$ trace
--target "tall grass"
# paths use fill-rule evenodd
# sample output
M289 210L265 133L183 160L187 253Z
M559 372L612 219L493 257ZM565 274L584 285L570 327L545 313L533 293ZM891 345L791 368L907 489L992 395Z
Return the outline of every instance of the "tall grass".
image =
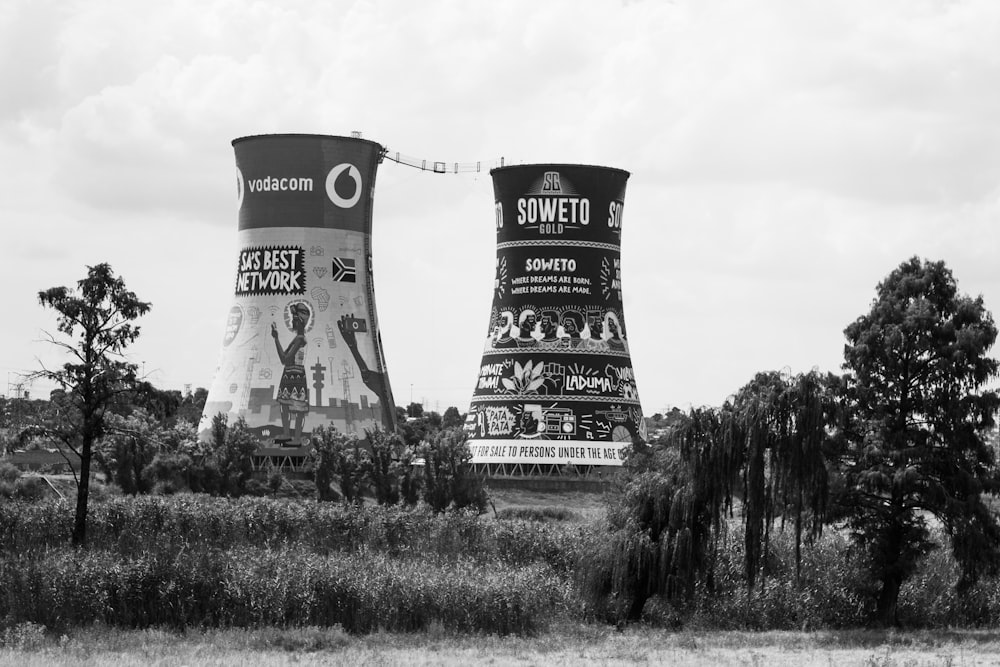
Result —
M644 612L647 621L659 626L700 630L836 630L865 627L873 616L878 585L844 533L834 529L826 532L812 544L803 547L801 577L795 577L794 540L789 531L775 534L764 558L764 576L752 594L748 594L743 571L742 540L730 535L722 542L713 572L713 589L700 584L692 601L669 603L656 597L647 602ZM899 621L903 628L996 627L1000 620L1000 580L995 577L984 578L961 597L955 592L960 570L945 544L945 536L939 531L934 538L940 546L921 562L915 575L905 583L900 596ZM580 591L593 609L593 598L585 589Z
M589 586L615 565L605 557L608 532L604 520L559 522L514 518L494 520L463 512L436 514L426 509L342 505L255 498L225 499L183 495L168 497L111 498L91 504L88 549L74 551L67 545L73 507L65 502L0 502L0 630L31 622L56 630L98 622L120 627L327 627L338 624L350 632L417 630L433 626L457 631L532 634L560 617L591 618L615 603L604 590ZM742 555L743 541L734 534L721 540L710 577L689 601L668 603L655 597L646 604L644 619L656 625L702 630L771 630L838 629L864 626L870 615L877 588L844 534L831 529L803 550L802 573L797 579L792 534L777 531L763 560L765 575L751 595L747 593ZM932 552L901 592L900 619L907 627L995 627L1000 621L1000 585L996 578L985 579L961 597L954 590L959 570L945 547Z
M474 513L434 514L428 510L288 502L257 498L223 499L177 496L167 497L114 498L91 505L87 550L75 551L66 546L73 510L64 502L0 504L0 626L31 622L58 629L96 622L117 626L225 627L339 625L350 632L367 632L379 628L404 632L436 624L448 629L501 633L533 633L574 604L567 574L577 560L584 534L580 528L554 527L528 522L484 522Z
M472 512L434 513L425 508L359 506L309 502L300 503L250 497L234 499L193 496L114 497L90 507L87 538L91 549L111 550L121 554L146 554L151 548L173 552L185 548L229 549L242 546L277 548L289 546L322 553L367 551L399 556L410 554L482 562L501 562L518 565L544 561L562 571L570 569L579 556L590 527L586 524L543 524L527 521L487 522ZM72 524L73 506L64 500L39 503L0 503L0 553L19 554L64 546Z
M536 565L512 570L468 563L443 565L411 559L394 559L381 554L350 554L332 558L296 549L262 549L243 547L222 551L202 550L165 557L161 554L116 557L105 553L55 550L37 559L4 559L0 564L0 616L12 624L31 622L57 630L96 623L125 627L268 627L341 626L350 632L369 632L379 628L395 631L419 630L435 622L448 629L504 634L537 632L544 624L546 612L561 604L565 593L545 566Z

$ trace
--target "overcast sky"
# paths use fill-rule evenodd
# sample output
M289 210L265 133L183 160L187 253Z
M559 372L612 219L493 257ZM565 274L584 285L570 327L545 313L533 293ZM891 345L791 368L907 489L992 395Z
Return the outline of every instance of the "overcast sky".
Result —
M108 261L140 297L153 303L131 357L160 388L209 387L219 358L238 252L232 138L267 133L362 134L394 151L435 162L593 163L629 170L622 240L622 272L626 319L639 392L646 415L674 406L718 405L761 370L841 371L845 326L869 309L877 283L910 255L946 260L964 293L983 296L988 310L1000 310L1000 1L975 1L498 1L433 0L388 2L181 0L163 3L102 0L6 0L0 7L0 314L0 368L10 386L23 372L64 362L43 340L56 318L37 303L38 290L76 283L90 265ZM379 167L374 200L373 267L377 310L395 402L424 401L429 409L469 408L489 318L495 255L492 182L488 174L432 174L387 161Z

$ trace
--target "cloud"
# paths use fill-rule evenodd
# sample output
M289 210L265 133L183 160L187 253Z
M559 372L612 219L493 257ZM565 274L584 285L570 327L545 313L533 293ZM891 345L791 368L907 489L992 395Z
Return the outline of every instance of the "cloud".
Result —
M574 2L322 2L267 3L220 0L141 4L118 0L64 2L13 0L0 6L0 77L9 93L0 102L0 140L8 167L0 186L0 214L18 223L5 228L0 277L25 292L0 303L13 322L0 335L0 369L30 366L34 354L25 343L47 319L32 301L33 290L76 281L87 263L109 260L154 307L140 352L165 382L209 384L229 297L235 236L233 137L274 132L349 133L352 129L407 155L441 161L578 162L630 170L623 245L626 308L640 388L649 412L672 403L715 403L764 368L838 368L844 326L868 306L876 283L910 254L946 259L966 292L984 293L988 307L1000 308L995 229L1000 207L1000 5L991 0L846 2ZM492 187L488 174L432 175L386 161L379 169L374 226L376 288L389 368L400 402L409 383L451 387L448 401L465 408L488 314L493 256Z

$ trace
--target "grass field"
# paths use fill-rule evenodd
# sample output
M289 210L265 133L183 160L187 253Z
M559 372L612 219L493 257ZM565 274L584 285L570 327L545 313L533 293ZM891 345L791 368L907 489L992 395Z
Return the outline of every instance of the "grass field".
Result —
M534 638L451 634L438 630L409 634L376 633L364 636L350 636L338 629L268 629L195 632L179 635L157 630L125 631L103 628L79 629L60 637L44 636L39 629L23 628L19 647L0 649L0 665L310 665L333 664L368 665L556 665L599 664L608 665L663 664L707 666L742 665L846 665L914 667L936 665L1000 665L1000 632L947 631L908 633L858 631L802 633L792 632L678 632L632 627L620 632L601 626L568 623Z
M369 507L362 512L264 499L214 500L192 497L131 499L110 497L92 507L93 553L76 557L55 544L68 530L65 520L26 505L10 515L10 571L22 567L16 554L29 547L54 568L32 584L13 577L8 622L0 625L0 665L471 665L627 665L638 664L721 665L1000 665L1000 630L948 630L955 617L929 631L708 631L695 624L673 632L641 623L618 629L569 612L576 599L568 595L543 603L539 599L565 589L555 585L566 572L564 547L603 515L606 500L601 492L548 492L507 488L490 492L494 510L480 517L441 517ZM172 587L202 595L197 600L228 600L217 613L191 617L188 625L170 625L136 612L190 602ZM339 595L355 601L354 612L334 620L313 620L296 610ZM471 623L446 612L455 608L508 619L515 607L490 607L493 598L519 604L522 623L503 632L495 622ZM372 614L361 591L380 604L387 600L410 615ZM368 612L370 623L349 633L345 629ZM365 587L337 589L334 581L348 583L358 577ZM505 513L537 514L537 521L523 518L504 519ZM72 609L92 611L75 621L66 615ZM927 596L924 608L948 610ZM274 604L285 614L256 614ZM307 579L323 589L322 596L301 583ZM44 585L55 573L64 578L59 585ZM101 604L117 605L118 613L106 614ZM19 602L41 599L37 609ZM302 521L321 530L303 532ZM151 548L168 558L149 558ZM713 604L717 614L730 612Z
M583 491L578 492L570 491L561 491L556 494L550 492L518 489L500 489L490 488L489 496L498 512L507 509L538 509L558 507L566 509L577 515L582 519L593 519L602 515L605 509L605 499L602 493Z

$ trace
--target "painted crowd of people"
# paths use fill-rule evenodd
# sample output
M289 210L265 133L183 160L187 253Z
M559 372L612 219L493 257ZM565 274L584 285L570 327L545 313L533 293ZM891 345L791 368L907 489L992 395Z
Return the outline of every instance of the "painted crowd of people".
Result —
M622 334L622 328L618 314L610 310L600 315L594 315L586 318L577 310L543 310L537 313L531 307L520 311L516 319L512 311L506 310L499 312L494 320L487 344L487 349L540 348L590 350L600 352L627 352L627 343Z

